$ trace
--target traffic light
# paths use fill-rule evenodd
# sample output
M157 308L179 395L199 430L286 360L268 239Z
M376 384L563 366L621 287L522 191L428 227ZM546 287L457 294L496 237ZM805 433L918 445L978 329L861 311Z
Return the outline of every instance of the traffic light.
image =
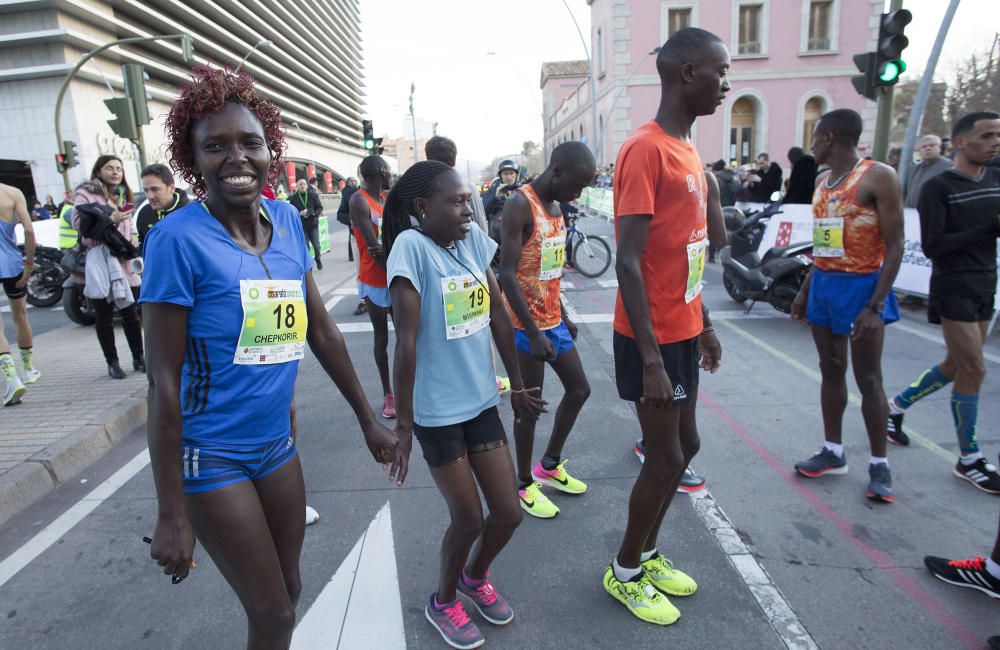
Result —
M900 75L906 70L906 64L901 58L902 53L909 43L908 39L904 34L905 27L912 21L912 12L903 9L881 14L880 20L875 65L873 72L876 86L891 86L897 83Z
M55 156L57 171L61 174L66 172L68 168L66 161L66 156L63 152L58 152Z
M187 63L194 63L194 46L193 37L187 33L181 35L181 47L183 60Z
M150 123L150 119L148 107L148 99L145 84L149 77L141 64L127 63L122 66L125 93L132 102L136 125L145 125Z
M870 53L858 54L853 57L854 62L861 74L852 76L852 83L857 92L861 95L872 100L877 100L874 78L876 54L869 52Z
M68 141L63 141L62 152L64 156L64 162L67 169L77 166L79 164L77 146L75 142L66 140Z
M363 138L363 145L366 150L370 152L374 151L375 145L375 141L373 131L373 124L371 120L362 120Z
M107 121L113 132L120 137L132 140L138 139L138 128L135 122L135 116L132 101L127 97L118 97L104 100L105 104L111 112L115 115L115 119Z
M382 155L385 149L382 145L383 137L379 137L374 139L373 153L376 155Z

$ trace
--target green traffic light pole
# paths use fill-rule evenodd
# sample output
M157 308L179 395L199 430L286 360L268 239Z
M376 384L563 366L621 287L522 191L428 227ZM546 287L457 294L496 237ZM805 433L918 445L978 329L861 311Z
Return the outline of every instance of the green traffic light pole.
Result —
M879 161L886 161L891 127L894 96L894 86L880 88L881 95L878 101L875 132L872 153L872 159ZM895 11L903 8L903 0L892 0L890 4L890 11Z
M67 74L57 94L54 119L57 142L57 151L61 152L63 139L61 129L61 108L63 99L70 83L82 66L97 54L113 46L132 43L162 40L182 40L182 53L186 62L193 60L192 37L188 32L170 35L162 35L147 37L132 37L109 42L84 54L77 63ZM63 177L65 190L69 192L71 188L68 169L61 171Z

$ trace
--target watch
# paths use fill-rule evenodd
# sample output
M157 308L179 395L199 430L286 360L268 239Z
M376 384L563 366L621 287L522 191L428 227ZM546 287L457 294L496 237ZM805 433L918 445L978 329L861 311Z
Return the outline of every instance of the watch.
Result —
M882 302L876 302L872 301L874 302L870 302L865 306L875 312L876 314L880 314L884 311L885 305L884 301Z

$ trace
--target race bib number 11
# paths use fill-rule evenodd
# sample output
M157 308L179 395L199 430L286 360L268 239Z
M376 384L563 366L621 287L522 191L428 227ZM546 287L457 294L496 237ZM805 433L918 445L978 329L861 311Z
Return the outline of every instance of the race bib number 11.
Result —
M235 365L264 365L288 362L303 359L308 321L301 282L294 280L240 280L240 291L243 314L243 325L234 359Z
M446 337L449 340L466 337L486 327L490 321L490 295L484 285L471 274L442 277L442 291L443 295Z
M539 280L551 280L561 277L563 268L565 261L565 234L561 234L553 237L547 237L542 240L541 251L541 267L539 275Z

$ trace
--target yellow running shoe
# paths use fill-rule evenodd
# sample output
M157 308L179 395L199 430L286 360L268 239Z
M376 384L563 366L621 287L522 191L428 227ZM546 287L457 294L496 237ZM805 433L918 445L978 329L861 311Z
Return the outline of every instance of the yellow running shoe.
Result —
M641 620L658 625L669 625L675 623L681 615L678 609L670 602L668 598L654 588L645 572L641 573L637 580L621 581L615 575L613 569L610 565L605 572L603 583L605 590L617 600L627 607L630 612Z
M532 516L545 519L552 518L559 514L559 508L553 503L542 493L540 484L534 481L525 488L518 491L519 500L522 509Z
M566 493L573 494L581 494L587 491L587 485L583 482L569 475L564 468L566 461L562 460L554 470L548 470L543 467L540 460L532 469L532 476L540 483Z
M657 553L654 557L640 564L644 573L648 578L650 583L660 591L671 596L691 596L697 591L697 583L688 575L674 568L672 561Z

